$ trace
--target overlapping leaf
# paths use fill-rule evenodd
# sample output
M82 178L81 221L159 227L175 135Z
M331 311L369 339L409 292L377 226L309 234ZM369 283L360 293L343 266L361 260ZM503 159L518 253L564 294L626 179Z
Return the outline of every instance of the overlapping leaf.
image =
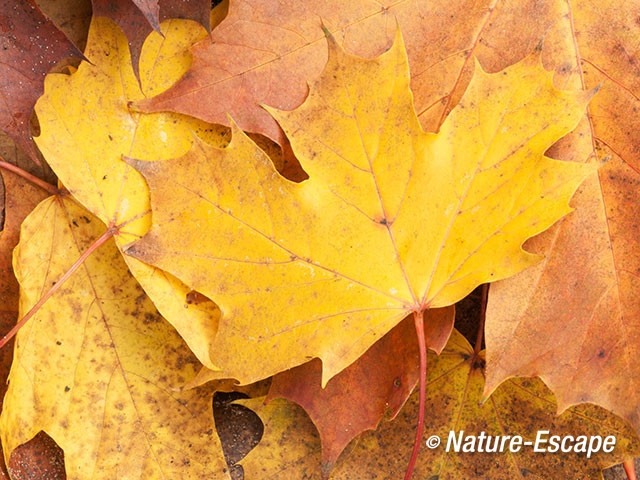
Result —
M310 178L298 185L281 178L267 156L236 127L229 147L220 150L197 140L189 153L176 160L159 162L129 161L143 173L152 191L153 228L127 252L172 274L218 303L224 313L211 349L215 365L246 384L319 357L323 363L323 383L350 364L410 312L453 304L477 285L514 274L540 259L520 249L525 239L545 229L570 210L567 203L575 188L595 167L551 160L542 155L547 148L576 125L591 94L556 90L536 55L498 74L488 75L479 68L464 98L448 118L438 135L423 133L412 107L406 55L401 41L377 59L367 60L345 54L330 38L330 58L321 78L311 85L308 99L298 110L274 113L287 133L297 157Z
M171 326L163 320L130 274L113 241L109 240L90 256L80 268L37 313L18 334L9 385L0 421L5 458L18 446L42 430L48 433L65 452L67 479L162 478L200 478L227 479L221 449L213 428L210 391L191 390L182 393L175 389L195 375L198 362ZM21 288L20 311L27 312L41 296L104 231L104 224L67 197L50 197L41 203L22 224L20 243L15 252L14 265Z
M544 39L554 63L560 67L556 80L558 84L589 88L601 86L580 128L551 151L554 157L578 162L611 157L598 174L585 182L571 203L577 210L558 227L533 241L527 247L548 257L547 261L515 278L492 286L487 312L488 392L511 375L540 375L555 393L561 408L587 401L596 403L622 416L640 430L640 405L636 398L640 387L640 367L637 362L640 326L640 168L640 53L638 48L640 5L628 2L615 2L603 10L599 2L587 0L576 4L561 2L558 13L560 20Z
M439 2L426 0L369 2L365 0L348 1L308 1L283 4L274 0L266 0L256 4L242 1L232 2L226 19L211 35L193 48L194 62L188 73L171 89L155 98L138 103L146 111L173 111L192 115L209 121L227 124L227 111L244 130L262 133L282 143L285 138L274 119L258 106L262 103L290 110L303 102L307 92L306 83L321 73L327 59L321 27L322 23L339 39L348 52L367 57L378 56L391 45L398 24L405 35L412 74L412 85L418 114L424 127L430 131L438 128L451 108L459 99L471 76L474 53L498 71L527 55L553 23L555 10L542 2L532 0L482 1L458 0ZM508 35L518 23L527 26L519 31L516 40ZM201 102L202 97L216 98L217 102Z
M158 33L164 33L160 24L163 20L175 18L195 20L208 30L210 26L209 22L211 1L207 0L122 0L118 1L106 0L92 0L93 12L94 16L108 17L124 31L127 38L134 72L137 77L140 73L138 63L144 42L148 35L154 30Z
M0 17L0 98L0 129L9 134L21 148L37 161L36 152L32 143L29 123L34 104L42 92L42 82L49 69L64 57L82 57L81 53L66 37L40 10L34 0L11 0L3 3L3 11Z
M500 387L486 403L480 403L484 380L480 359L461 335L455 330L448 345L440 356L430 356L427 384L427 411L424 441L433 434L442 438L441 446L434 449L422 449L415 471L416 478L465 479L561 478L602 479L601 469L637 453L640 445L629 425L601 408L591 405L575 407L556 417L555 398L540 380L534 379L511 380ZM312 422L299 407L284 400L275 400L265 406L263 398L236 401L257 412L266 426L261 442L240 462L247 478L295 478L320 479L320 442ZM368 478L383 479L401 478L413 439L413 427L417 414L418 402L417 394L412 396L393 422L384 422L376 432L367 432L352 443L338 461L331 479L340 480ZM539 430L548 430L550 435L571 436L588 435L615 435L617 448L611 453L598 452L587 460L586 453L538 453L527 447L516 453L444 452L449 431L466 435L521 435L524 439L534 441Z
M436 131L469 82L475 54L489 71L496 71L518 59L544 37L546 65L556 68L558 84L576 83L586 89L603 86L581 131L553 152L558 158L583 162L588 158L613 157L597 178L592 178L572 203L579 212L556 230L530 244L532 249L546 255L550 261L515 281L503 282L491 292L488 314L489 388L513 374L541 374L557 393L562 407L589 399L616 411L638 425L640 414L627 397L638 389L636 357L639 283L638 244L640 129L639 51L637 45L640 11L636 2L611 1L606 4L590 0L576 3L563 0L548 0L532 2L384 2L375 5L349 1L349 6L306 2L291 8L282 8L275 2L262 2L256 9L241 1L231 5L229 16L211 40L194 47L195 62L189 73L175 86L157 98L141 102L148 111L168 109L222 122L228 109L244 128L268 133L274 138L283 138L274 121L256 107L261 101L288 109L300 103L306 94L305 80L318 74L325 60L320 47L319 17L341 38L348 51L373 56L391 39L394 16L407 33L409 56L413 69L412 84L420 119L424 127ZM197 100L204 93L221 93L229 102L211 107ZM518 304L518 319L511 314ZM516 339L527 338L526 345Z
M318 430L322 445L322 471L326 475L330 472L337 458L350 441L366 430L374 430L387 413L392 418L396 416L418 383L420 359L413 318L409 317L404 320L368 350L353 364L331 379L323 389L321 385L321 361L315 360L274 376L267 398L267 402L277 398L284 398L297 403L304 408ZM453 307L427 310L425 342L429 348L439 353L444 347L452 331L455 314Z
M174 114L143 115L130 112L128 103L163 90L185 71L191 62L186 47L206 35L205 29L185 20L171 20L163 23L164 38L155 32L150 36L142 51L140 72L142 89L133 73L125 35L111 22L103 18L93 18L85 54L92 63L83 62L73 75L48 75L45 84L45 93L36 106L42 133L36 140L47 161L73 196L107 225L128 224L116 235L119 248L139 238L149 229L150 217L148 189L142 177L121 159L122 155L133 155L139 158L157 160L181 155L190 148L192 132L217 145L225 145L225 130L200 121ZM215 368L210 359L209 346L216 332L219 310L210 300L191 304L186 297L192 291L172 276L126 256L129 267L161 312L178 330L201 361L210 368Z
M92 8L90 0L37 0L38 6L42 11L65 35L68 39L82 51L86 45L87 36L92 16Z

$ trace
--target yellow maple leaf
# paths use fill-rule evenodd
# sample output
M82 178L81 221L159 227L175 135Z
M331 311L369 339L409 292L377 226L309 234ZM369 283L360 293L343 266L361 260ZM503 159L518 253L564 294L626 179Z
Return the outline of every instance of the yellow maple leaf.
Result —
M65 452L65 466L68 480L130 478L158 479L193 478L229 479L220 444L215 433L210 390L176 390L196 374L199 363L173 328L162 318L130 273L114 243L111 239L95 251L61 288L18 333L9 383L0 418L0 431L7 465L12 451L42 430L49 434ZM25 313L40 299L41 295L67 271L76 258L104 233L104 224L68 197L46 198L22 224L20 243L14 252L14 269L21 286L20 311Z
M300 108L288 112L269 109L284 129L309 179L297 185L279 175L266 155L235 126L230 146L221 150L196 140L191 150L179 159L161 162L130 161L145 177L151 189L153 226L147 235L127 252L169 272L215 301L222 310L218 333L211 346L214 363L245 384L319 357L323 362L323 385L410 313L453 304L479 284L513 275L540 259L520 248L526 239L542 231L571 210L567 203L576 187L596 166L556 161L543 156L547 148L577 125L592 92L556 90L537 53L500 73L489 75L479 67L464 97L437 134L423 133L413 108L406 54L399 33L393 48L376 59L366 60L347 54L330 38L329 59L322 76L311 84L309 96Z
M175 19L162 22L164 37L154 31L146 40L140 58L140 85L133 72L127 40L119 28L106 18L92 18L85 55L92 63L82 62L73 75L51 74L45 78L45 92L35 106L42 132L35 140L48 163L74 197L108 226L127 224L115 237L120 248L145 234L151 223L148 190L143 178L122 160L122 155L133 155L137 158L159 160L184 154L191 146L191 131L219 147L227 143L225 130L198 120L176 114L165 113L145 115L129 111L128 103L160 93L183 75L192 61L187 47L206 36L206 30L195 22ZM164 316L177 328L202 363L213 370L208 347L216 333L219 310L211 301L189 305L185 298L191 290L171 275L126 256L128 266Z

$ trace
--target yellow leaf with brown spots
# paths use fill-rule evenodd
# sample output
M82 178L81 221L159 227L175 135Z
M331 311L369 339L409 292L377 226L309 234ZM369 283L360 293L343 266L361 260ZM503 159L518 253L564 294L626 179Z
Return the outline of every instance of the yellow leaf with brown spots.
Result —
M123 154L143 159L160 160L182 155L190 148L192 131L217 146L225 145L228 130L177 114L163 114L143 115L129 111L128 103L163 91L184 73L192 62L187 47L207 35L204 27L187 20L168 20L162 24L163 37L154 31L146 40L140 60L140 85L133 72L127 40L122 32L107 18L93 18L85 55L92 63L82 62L73 75L52 74L45 79L45 92L35 107L42 131L36 141L46 160L66 187L79 202L109 226L129 223L115 237L119 248L141 237L150 227L149 194L144 179L121 159ZM217 329L219 310L211 301L189 302L187 297L191 290L171 275L126 256L129 268L162 313L178 330L204 365L215 370L208 349Z
M454 330L448 345L439 357L430 353L427 384L426 422L423 443L434 434L442 440L440 446L433 449L422 448L413 477L422 479L459 480L477 479L510 480L517 478L556 479L602 479L602 469L638 454L640 445L630 426L618 417L595 405L575 406L557 417L555 400L549 389L538 379L511 380L502 385L485 403L481 403L484 380L483 354L476 355L464 337ZM240 462L247 478L300 478L320 480L321 444L315 427L302 408L279 398L264 406L264 398L235 401L253 410L261 417L265 427L261 442ZM393 421L385 422L374 432L365 433L352 442L339 459L331 476L331 480L388 479L402 478L414 435L413 427L418 409L418 396L416 392ZM533 452L533 446L523 446L519 452L490 453L444 452L449 433L479 436L481 432L493 437L488 446L494 445L496 436L521 436L523 441L535 442L537 431L548 430L547 441L552 435L567 436L616 436L616 446L612 453L597 452L589 458L582 452L561 453Z
M597 167L551 160L543 154L556 140L574 129L592 93L556 90L536 54L497 74L487 74L479 67L463 99L436 134L423 133L413 107L406 53L399 33L395 45L379 58L367 60L347 54L330 38L329 60L321 77L311 84L309 96L300 109L272 112L283 128L309 179L295 184L279 175L269 158L236 126L229 147L219 149L198 140L187 154L175 160L156 162L129 160L145 177L152 191L153 225L149 233L126 252L169 272L216 302L223 313L211 348L213 363L242 383L250 383L318 357L323 361L322 384L352 363L409 313L453 304L479 284L513 275L540 259L520 248L526 239L542 231L571 210L567 203L580 182Z
M55 294L18 333L9 385L0 420L0 428L6 460L14 449L43 430L64 450L68 480L199 478L228 479L219 441L214 431L210 390L195 389L183 392L177 389L196 374L199 364L174 329L163 319L129 272L114 242L110 240L95 251ZM20 312L27 312L71 265L105 230L102 222L67 197L50 197L41 203L22 225L20 241L14 256L15 272L21 286Z

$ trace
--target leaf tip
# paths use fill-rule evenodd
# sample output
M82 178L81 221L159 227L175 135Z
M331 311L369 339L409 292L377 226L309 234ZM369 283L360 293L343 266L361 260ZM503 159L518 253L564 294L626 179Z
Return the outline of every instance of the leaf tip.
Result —
M489 374L487 374L487 367L485 367L485 382L483 390L481 396L480 400L480 404L484 404L504 381L508 378L502 378L498 379L494 378Z
M121 249L124 254L135 257L135 243L130 243L128 244L123 246L122 249Z
M406 56L406 48L404 43L404 39L402 33L398 19L396 17L396 30L394 39L393 48L398 48L402 50L405 54Z
M339 52L343 50L342 49L332 32L326 27L322 19L321 20L321 28L325 36L327 42L329 53L329 62L331 57L335 55L335 52Z
M146 104L147 104L149 99L141 99L143 100L132 101L128 101L126 106L129 111L135 113L148 113L145 109Z
M326 39L331 43L336 43L336 42L335 38L331 32L326 26L321 17L320 21L320 25L324 35L325 35Z
M143 164L143 163L147 163L140 160L124 155L122 155L121 159L127 164L131 166L137 170L140 171Z
M231 129L232 136L232 140L239 134L243 132L242 128L241 128L229 113L226 114L227 120Z
M476 72L480 72L480 74L485 75L489 75L487 71L484 69L477 56L473 55L474 70L472 71Z
M266 110L269 114L274 115L277 111L278 113L279 109L275 107L273 107L264 103L261 102L257 104L263 109Z

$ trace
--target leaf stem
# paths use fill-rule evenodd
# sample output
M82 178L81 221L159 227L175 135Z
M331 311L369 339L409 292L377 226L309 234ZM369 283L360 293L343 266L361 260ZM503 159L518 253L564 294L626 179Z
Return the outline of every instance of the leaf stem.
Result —
M623 462L623 467L627 476L628 480L637 480L634 463L634 459L628 459Z
M14 337L20 329L65 282L84 262L94 251L111 238L112 238L117 231L115 228L109 228L106 232L95 241L76 261L52 287L47 293L43 295L40 299L22 318L0 341L0 349Z
M12 172L24 178L30 182L46 191L52 195L55 195L59 193L58 188L22 169L12 164L0 159L0 167Z
M413 472L419 451L424 428L424 412L426 400L426 384L427 362L427 352L424 329L424 320L423 311L414 312L414 321L419 344L420 364L419 399L418 424L412 454L405 475L405 480L409 480Z

